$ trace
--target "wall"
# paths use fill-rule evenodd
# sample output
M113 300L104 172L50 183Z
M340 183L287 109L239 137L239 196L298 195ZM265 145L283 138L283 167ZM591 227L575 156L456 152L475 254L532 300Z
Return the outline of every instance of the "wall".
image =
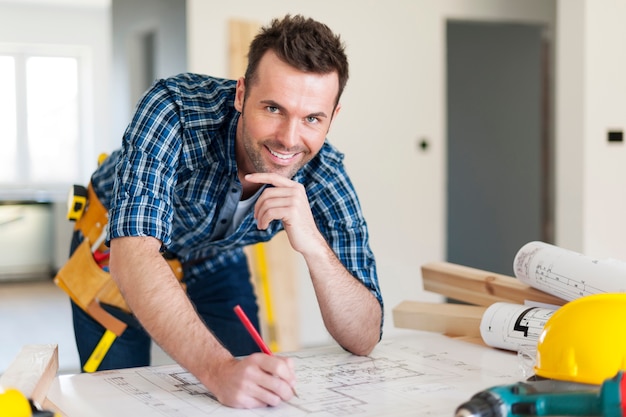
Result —
M626 2L619 0L587 1L585 3L586 29L584 57L585 66L584 95L585 110L584 143L583 152L586 157L583 167L584 177L584 203L583 250L589 254L626 260L626 217L626 200L624 192L626 188L626 148L623 143L607 143L607 131L614 129L624 130L626 126L626 52L624 46L626 35L626 28L623 23L626 12Z
M626 31L622 21L626 15L626 3L618 0L560 0L558 8L559 46L560 51L557 74L558 91L557 96L558 118L556 134L557 144L561 150L559 162L561 181L567 185L561 189L557 217L561 223L559 228L561 244L592 256L626 260L626 241L624 237L626 230L626 201L623 191L626 187L626 149L623 143L607 143L608 130L624 130L626 125L626 52L623 47Z
M584 23L584 0L561 1L558 3L556 37L557 41L555 75L556 86L555 93L555 147L565 152L557 152L555 163L557 181L555 205L555 240L565 247L578 251L583 250L583 151L585 98L583 89L585 32Z
M471 22L454 20L447 23L446 58L447 85L446 89L447 149L447 237L446 259L451 262L508 275L513 274L513 259L521 247L529 241L547 239L543 232L543 210L548 204L543 195L543 187L550 177L548 169L543 169L544 139L542 132L543 125L542 94L550 86L544 86L543 78L544 58L544 27L536 24Z
M112 135L107 145L107 152L120 146L123 133L130 120L137 101L154 80L137 80L136 66L153 66L148 72L155 78L161 78L177 74L186 70L187 63L186 48L186 0L113 0L111 4L112 26L113 57L111 90L112 94ZM152 34L154 43L154 56L150 57L152 62L143 62L138 57L145 54L138 43L145 34Z
M190 70L220 76L227 76L227 20L232 17L264 22L288 12L308 15L324 22L341 35L346 43L351 65L351 77L342 100L343 108L328 137L346 155L346 165L360 195L362 205L370 226L373 249L377 257L381 285L386 304L386 336L394 335L391 309L404 299L437 300L436 296L422 292L420 266L424 263L443 259L445 255L445 154L446 150L445 113L445 19L450 18L525 21L554 24L556 3L549 1L483 0L479 1L451 0L440 2L425 0L360 0L297 2L285 0L261 3L251 0L218 3L204 0L188 0L188 53ZM306 272L303 267L299 281L301 294L302 340L304 344L318 344L328 340L320 320L317 307ZM424 152L417 146L423 138L432 145Z

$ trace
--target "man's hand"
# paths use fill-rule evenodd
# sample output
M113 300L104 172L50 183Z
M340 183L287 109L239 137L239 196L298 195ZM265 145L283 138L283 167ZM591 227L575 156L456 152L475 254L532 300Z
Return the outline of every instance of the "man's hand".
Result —
M324 239L317 228L310 207L304 186L299 183L274 173L253 173L245 176L245 181L261 184L270 184L274 187L267 188L263 191L255 205L255 216L259 229L266 229L272 220L281 220L293 249L305 255L319 248L320 243L325 243Z
M289 358L268 355L261 353L254 353L240 360L234 358L221 364L218 369L218 385L211 390L220 402L226 405L237 408L254 408L279 405L283 401L289 401L294 396L295 378L293 361Z

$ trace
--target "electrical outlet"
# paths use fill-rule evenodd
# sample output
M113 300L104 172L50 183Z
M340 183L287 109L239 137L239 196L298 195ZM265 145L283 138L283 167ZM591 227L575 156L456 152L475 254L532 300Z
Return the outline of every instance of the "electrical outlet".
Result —
M610 130L612 131L608 131L608 142L623 142L623 131L621 130Z

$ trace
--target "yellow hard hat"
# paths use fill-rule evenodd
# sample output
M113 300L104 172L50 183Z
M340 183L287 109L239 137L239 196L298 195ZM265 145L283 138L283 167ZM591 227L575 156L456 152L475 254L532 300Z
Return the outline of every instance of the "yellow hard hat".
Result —
M601 384L607 379L614 377L619 370L626 370L626 294L602 293L582 297L568 303L558 309L547 321L538 342L535 372L538 376L553 379L590 384Z

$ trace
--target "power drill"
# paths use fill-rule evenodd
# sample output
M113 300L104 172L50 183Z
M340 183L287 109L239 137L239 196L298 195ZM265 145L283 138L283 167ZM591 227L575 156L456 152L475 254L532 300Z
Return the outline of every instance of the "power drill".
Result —
M624 397L626 390L626 374L621 370L613 378L605 380L601 386L573 383L551 380L521 382L511 385L496 386L476 394L467 402L456 408L455 417L512 417L535 416L585 416L626 417L626 401Z

